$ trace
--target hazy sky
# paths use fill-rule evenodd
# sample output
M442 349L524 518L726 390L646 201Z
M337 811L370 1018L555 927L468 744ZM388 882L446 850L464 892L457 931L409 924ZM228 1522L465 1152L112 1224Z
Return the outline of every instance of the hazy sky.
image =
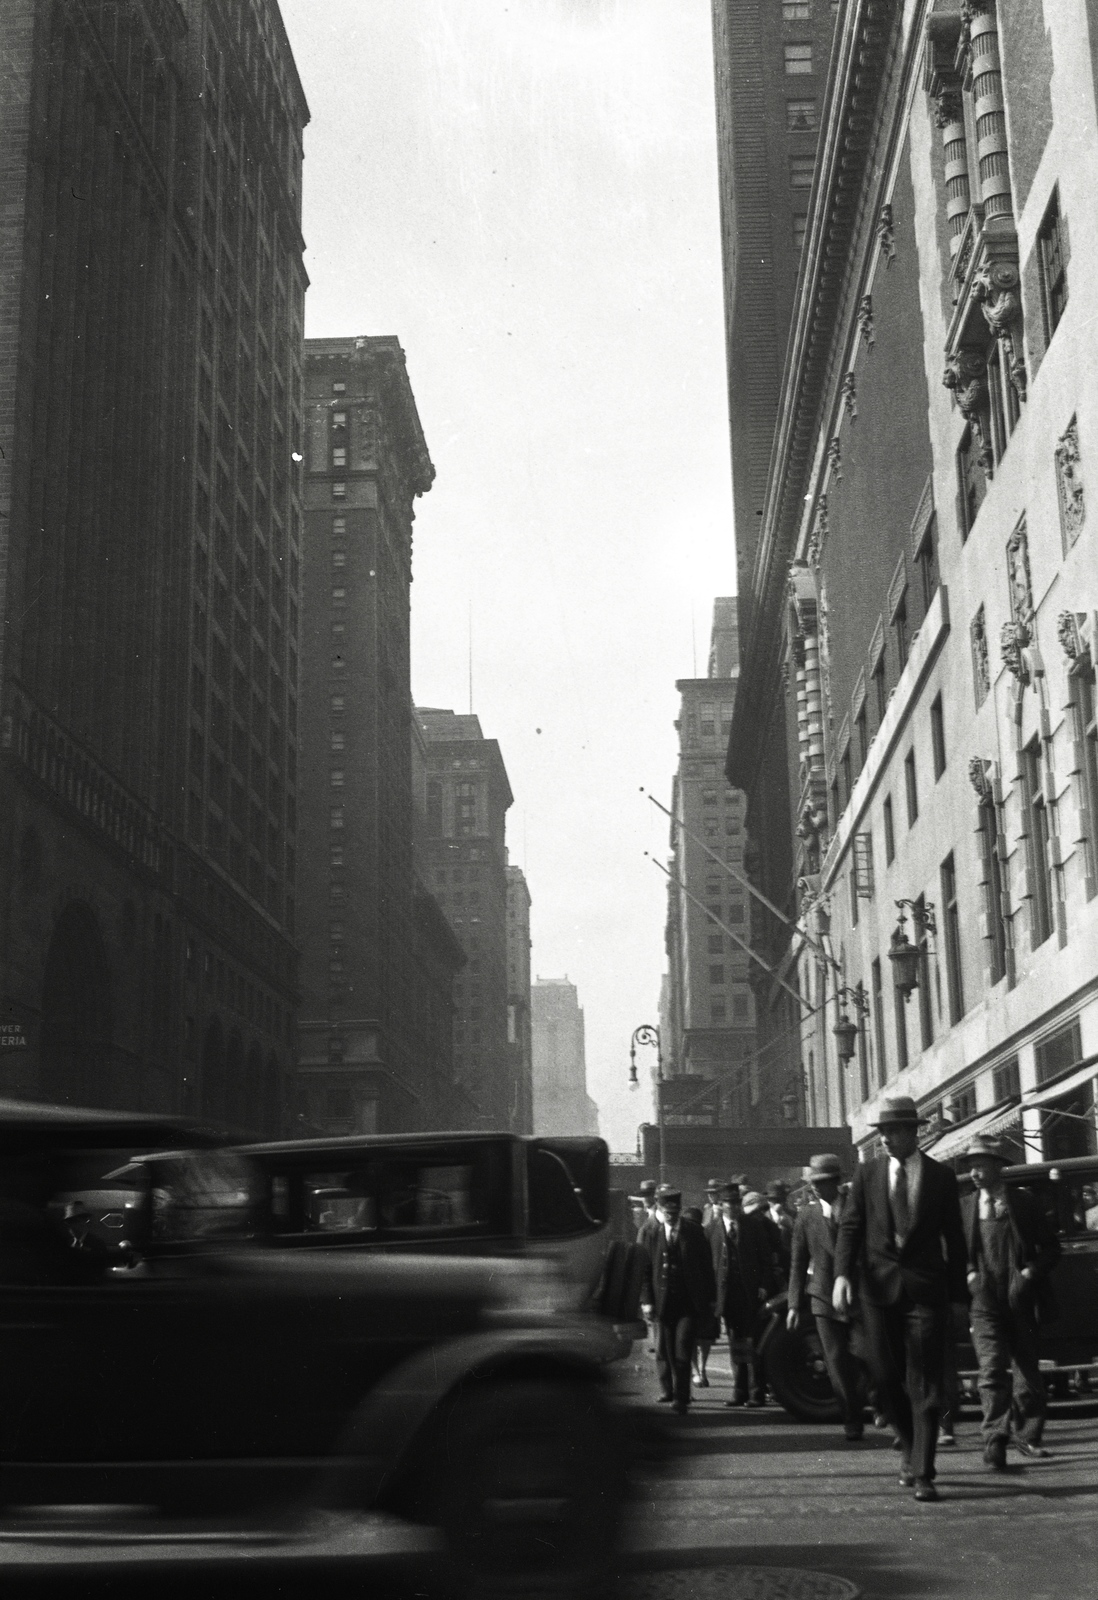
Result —
M282 0L282 10L311 110L304 179L308 336L395 334L401 341L437 478L417 507L412 604L413 690L417 703L468 710L469 605L472 609L473 705L486 735L499 740L515 797L507 826L511 859L525 867L532 894L533 972L576 982L586 1014L588 1081L612 1149L631 1149L652 1099L626 1090L631 1030L657 1018L667 882L643 853L667 857L667 829L639 788L668 797L674 762L675 679L705 667L712 599L735 586L724 365L709 0Z

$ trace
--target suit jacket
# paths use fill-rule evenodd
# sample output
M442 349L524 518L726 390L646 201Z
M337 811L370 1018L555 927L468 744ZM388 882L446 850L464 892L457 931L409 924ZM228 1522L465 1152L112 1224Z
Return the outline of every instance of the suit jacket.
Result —
M813 1200L801 1210L794 1225L788 1295L789 1307L798 1308L807 1286L814 1314L833 1316L832 1301L835 1255L839 1229L846 1198L840 1195L834 1204L831 1218L826 1218L818 1200Z
M1048 1320L1055 1316L1057 1308L1049 1276L1061 1253L1059 1238L1037 1201L1029 1192L1015 1186L1008 1186L1003 1190L1009 1223L1008 1246L1010 1261L1009 1299L1012 1306L1036 1306L1043 1319ZM970 1262L976 1263L980 1259L979 1236L979 1191L964 1196L961 1202L962 1225ZM1032 1280L1022 1279L1021 1274L1024 1267L1031 1268Z
M717 1296L711 1253L701 1225L679 1218L677 1244L683 1289L692 1314L697 1318L708 1317ZM664 1226L660 1224L646 1232L639 1242L645 1250L645 1300L654 1307L657 1318L662 1314L664 1307L665 1264L669 1247Z
M738 1217L738 1244L739 1274L730 1273L726 1232L722 1216L717 1216L706 1228L716 1280L716 1297L719 1314L726 1315L729 1298L737 1292L736 1285L742 1281L744 1298L750 1308L756 1308L760 1302L758 1290L763 1289L768 1298L778 1291L779 1278L778 1264L769 1232L758 1215L742 1215Z
M923 1155L920 1181L910 1228L901 1246L895 1239L889 1195L889 1161L887 1155L862 1164L857 1170L843 1212L835 1254L835 1275L853 1279L859 1270L862 1294L876 1305L893 1305L905 1289L914 1302L927 1305L967 1302L967 1255L960 1211L957 1181L952 1169Z

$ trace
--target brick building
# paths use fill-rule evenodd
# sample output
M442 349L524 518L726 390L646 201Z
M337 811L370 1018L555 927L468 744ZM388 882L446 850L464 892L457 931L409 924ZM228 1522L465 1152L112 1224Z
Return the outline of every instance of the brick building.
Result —
M1032 1159L1094 1151L1098 1027L1098 742L1094 716L1098 567L1090 477L1098 417L1098 350L1079 270L1096 231L1098 14L1081 0L1047 10L977 0L898 7L873 0L843 8L822 106L820 149L751 590L751 608L727 772L750 792L749 823L763 839L780 827L763 775L783 766L797 826L770 846L792 858L784 892L808 940L787 961L814 1013L794 1029L812 1120L848 1122L865 1146L881 1093L915 1095L935 1154L950 1155L977 1129L1002 1133ZM852 1021L851 1060L840 1058L835 1027Z
M430 488L434 476L399 342L394 337L350 337L306 341L305 587L302 635L304 669L300 931L303 951L298 1084L303 1122L326 1132L396 1131L446 1125L452 1070L449 1040L452 979L463 959L437 906L416 878L414 855L417 800L423 801L423 760L416 761L410 682L410 596L414 500Z
M721 1119L736 1124L781 1119L774 1099L782 1090L759 1071L755 1055L753 971L746 947L751 941L751 902L743 881L747 841L744 829L745 798L724 779L723 762L732 720L739 669L737 605L735 599L715 600L708 676L677 682L682 707L676 723L680 754L672 791L671 857L666 934L668 967L666 996L660 1002L667 1021L662 1035L667 1079L695 1079L700 1097L707 1097L703 1084L717 1082ZM677 1115L691 1115L686 1083L677 1083L672 1091L665 1084L665 1099L676 1096Z
M471 1127L520 1131L521 1097L513 1077L516 1067L508 1041L508 898L505 822L512 795L498 742L484 738L478 717L442 709L416 708L426 747L426 836L424 846L424 876L464 951L466 962L454 981L454 1075Z
M279 1130L296 995L294 928L297 641L300 569L301 344L305 282L300 227L301 137L308 113L276 4L263 0L135 0L130 4L6 5L0 138L0 446L0 697L0 1006L26 1048L4 1051L2 1093L200 1113L271 1132Z

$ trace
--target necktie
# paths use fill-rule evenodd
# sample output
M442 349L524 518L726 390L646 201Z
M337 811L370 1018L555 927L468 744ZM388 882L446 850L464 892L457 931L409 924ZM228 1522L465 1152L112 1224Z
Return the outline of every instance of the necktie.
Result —
M904 1242L910 1227L910 1213L907 1169L904 1162L900 1160L895 1177L895 1184L891 1200L894 1226L897 1241L901 1246Z

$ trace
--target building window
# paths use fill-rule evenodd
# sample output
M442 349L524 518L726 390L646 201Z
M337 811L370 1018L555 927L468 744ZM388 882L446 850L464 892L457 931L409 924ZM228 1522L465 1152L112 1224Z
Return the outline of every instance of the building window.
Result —
M333 468L340 469L346 469L347 463L347 451L345 446L333 446L331 454L331 464Z
M897 989L893 989L897 1053L897 1073L905 1072L909 1064L909 1057L906 1024L906 1007L902 993Z
M904 763L906 799L907 805L907 817L909 827L913 826L919 815L917 779L914 747L906 755Z
M905 589L898 602L893 614L892 623L897 659L897 678L902 672L908 659L909 650L908 627L907 594Z
M718 934L716 935L709 935L707 939L707 946L709 954L723 954L724 944L723 935Z
M1002 871L999 848L998 812L990 793L979 805L980 829L980 845L986 906L984 936L988 943L988 973L991 985L999 982L1006 972L1006 926L1004 917Z
M792 217L792 233L794 250L799 253L802 249L805 241L807 228L807 214L795 213Z
M345 747L345 734L341 731L333 731L331 734L331 749L334 751L342 751Z
M883 1087L887 1081L887 1062L882 963L878 957L872 964L872 1000L877 1059L877 1072L878 1086Z
M344 814L342 806L336 806L331 808L330 813L330 827L333 829L342 829L344 825Z
M346 497L346 484L342 481L332 482L331 491L333 499L341 499Z
M933 1021L929 953L929 934L922 922L925 912L925 898L921 894L916 901L913 914L917 934L916 941L919 953L918 982L918 998L920 1025L921 1048L926 1051L933 1042Z
M804 75L811 74L813 70L813 47L810 43L787 43L783 46L785 73L789 75Z
M1093 670L1088 673L1079 670L1069 677L1077 759L1083 804L1080 808L1085 862L1085 894L1089 900L1098 892L1098 720L1096 714L1095 676Z
M998 1105L1007 1100L1020 1098L1021 1092L1020 1069L1017 1057L1013 1058L995 1067L992 1072L992 1090L993 1104Z
M336 569L343 569L346 565L346 552L342 550L337 550L332 552L332 566Z
M1023 753L1027 820L1031 946L1035 949L1048 938L1052 930L1052 890L1049 805L1044 783L1044 771L1039 739L1034 738Z
M926 528L915 554L915 560L919 575L924 615L929 610L938 586L939 580L937 554L937 526L936 515L932 515L928 520Z
M723 985L725 980L725 970L723 964L714 964L709 966L709 981L711 985Z
M733 997L733 1016L734 1020L745 1021L749 1021L749 1001L747 995L737 995Z
M986 494L987 485L986 476L979 462L979 450L971 426L966 426L957 453L957 473L963 537L968 538Z
M701 707L701 716L700 731L702 739L715 737L716 727L716 703L704 703Z
M857 744L859 771L864 768L868 755L869 743L867 717L867 711L864 701L855 720L855 727Z
M718 803L718 798L717 791L712 789L707 789L702 791L702 803L705 808L716 807Z
M857 873L856 868L852 866L849 875L849 881L850 918L852 928L857 928L859 920L859 902Z
M1079 1063L1082 1058L1080 1024L1077 1016L1070 1023L1044 1038L1035 1048L1036 1079L1039 1086L1048 1082Z
M724 1000L720 998L714 998L710 1003L710 1020L713 1025L720 1025L725 1023L727 1015L726 1004Z
M337 381L332 383L332 390L333 394L342 394L346 392L346 383L341 381Z
M331 712L336 715L343 714L345 707L345 697L342 695L332 695L330 700Z
M888 696L887 692L885 656L883 650L873 668L872 675L877 716L877 727L881 726L887 710Z
M806 21L811 19L811 5L810 0L782 0L782 13L784 22Z
M946 769L946 753L942 696L938 693L931 705L930 710L931 735L934 775L936 780L940 778Z
M1052 196L1038 235L1041 294L1046 344L1050 341L1063 315L1068 295L1064 239L1057 187Z
M813 178L815 162L814 156L791 156L789 162L789 180L791 188L804 190L811 189Z
M332 520L332 534L333 540L342 540L346 535L346 518L343 516L335 516Z
M787 131L795 133L816 131L818 125L817 104L814 99L791 99L786 102Z
M960 928L954 857L952 851L942 864L940 870L950 1023L955 1024L961 1020L965 1010L963 987Z

